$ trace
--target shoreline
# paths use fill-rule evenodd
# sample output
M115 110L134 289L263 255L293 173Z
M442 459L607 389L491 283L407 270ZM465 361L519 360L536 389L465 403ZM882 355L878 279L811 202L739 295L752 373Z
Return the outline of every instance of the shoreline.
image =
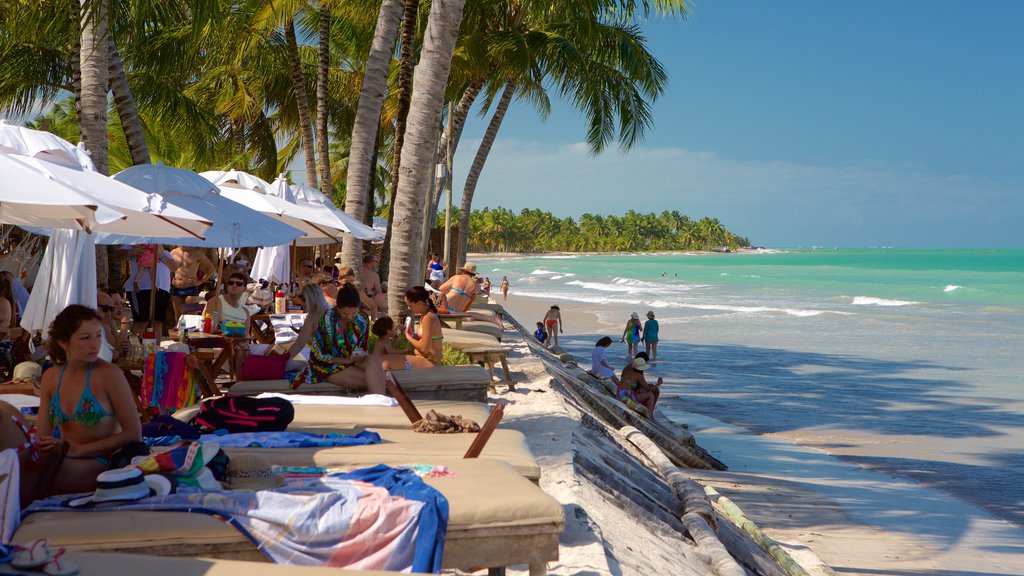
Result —
M1024 557L1024 533L1011 524L942 491L849 462L820 443L804 443L808 433L756 434L703 415L673 409L672 418L687 424L700 445L731 467L727 472L689 471L693 477L713 487L737 503L767 534L788 546L799 561L801 550L811 550L844 574L927 574L955 571L990 574L1017 574ZM590 303L560 303L571 335L608 333L608 326L600 322ZM515 295L514 288L507 302L502 302L500 294L493 301L504 305L509 313L531 328L547 308L548 300ZM588 367L589 359L576 358Z

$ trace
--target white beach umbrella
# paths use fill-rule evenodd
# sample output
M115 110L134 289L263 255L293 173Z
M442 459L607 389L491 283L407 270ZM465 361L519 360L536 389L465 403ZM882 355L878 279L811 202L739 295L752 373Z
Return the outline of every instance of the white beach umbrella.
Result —
M320 191L303 184L298 184L290 186L298 205L308 204L330 212L335 220L335 227L344 231L361 240L379 241L383 239L384 233L364 224L336 207L332 201Z
M289 283L291 279L291 261L289 244L270 247L262 247L258 250L254 259L251 276L258 280L266 280L273 284L279 285Z
M123 213L84 193L67 183L56 178L52 173L39 169L39 161L32 158L0 152L0 222L28 227L62 227L71 229L90 230L104 224L110 224L126 217Z
M37 158L69 167L95 171L94 165L86 151L51 133L27 128L19 125L9 124L4 120L0 120L0 151Z
M45 334L55 317L70 304L81 304L92 307L96 307L97 293L95 243L92 235L73 230L59 228L52 230L30 297L20 323L23 328L30 331L41 330Z
M134 238L121 234L97 234L97 243L106 244L147 243L172 244L216 248L237 248L255 246L275 245L287 243L301 235L301 231L221 195L215 185L191 171L157 164L134 166L114 175L115 180L146 190L158 191L170 201L213 222L204 235L206 239L173 237L155 234L139 238Z

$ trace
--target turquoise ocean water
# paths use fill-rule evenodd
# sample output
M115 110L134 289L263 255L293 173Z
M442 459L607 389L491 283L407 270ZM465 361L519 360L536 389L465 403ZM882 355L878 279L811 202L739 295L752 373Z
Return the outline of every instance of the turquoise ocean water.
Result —
M630 312L654 311L661 325L660 360L654 372L666 379L664 410L702 413L757 433L776 433L798 438L819 438L813 443L856 463L916 480L983 507L996 516L1024 526L1024 250L965 250L830 249L826 250L774 250L728 254L645 254L485 258L478 261L481 272L499 286L502 274L509 277L512 299L521 294L596 313L603 328L599 333L580 333L568 312L563 347L588 363L594 340L606 334L616 338L608 357L619 363L625 362L625 346L617 342ZM539 319L519 318L527 327Z

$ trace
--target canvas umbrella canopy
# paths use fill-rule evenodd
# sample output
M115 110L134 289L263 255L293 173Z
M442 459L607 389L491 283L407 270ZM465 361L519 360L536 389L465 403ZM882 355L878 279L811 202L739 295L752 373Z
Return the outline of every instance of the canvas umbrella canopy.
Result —
M51 133L32 129L8 123L4 120L0 120L0 151L38 158L49 162L63 165L67 167L95 171L95 168L87 152L82 148L71 144L65 140Z
M303 235L295 240L294 244L300 246L311 246L340 242L343 230L336 226L337 220L329 213L308 205L299 205L289 199L293 197L285 182L283 193L281 185L267 183L261 179L243 172L233 170L228 172L210 171L199 174L220 187L222 195L277 219L303 231Z
M121 234L97 234L97 243L108 244L142 243L169 244L214 248L235 248L272 245L287 243L301 235L301 231L220 195L218 187L191 171L157 164L133 166L113 176L115 180L143 190L157 190L170 201L213 222L204 235L206 239L173 237L154 234L141 237L133 237Z
M384 233L364 224L345 212L338 209L328 197L321 192L304 184L299 184L290 186L295 198L295 202L300 205L309 205L330 213L335 220L334 226L361 240L379 241L383 239Z

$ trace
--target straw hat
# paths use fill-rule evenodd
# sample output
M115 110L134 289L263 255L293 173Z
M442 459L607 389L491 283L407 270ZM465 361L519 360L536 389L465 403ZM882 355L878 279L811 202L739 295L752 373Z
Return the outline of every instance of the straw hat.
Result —
M476 275L477 273L477 265L473 262L467 262L459 269L471 274Z
M233 490L250 490L255 491L270 490L281 485L283 481L274 474L270 463L266 456L258 454L238 454L230 459L227 475L227 483L229 488Z
M642 358L636 358L633 362L633 369L642 372L649 368L650 366L648 362Z
M28 362L22 362L15 366L12 377L12 382L28 381L32 381L38 388L43 370L40 365L34 362L26 361Z
M334 258L337 262L337 260L341 260L343 257L343 253L339 251L335 253Z
M634 312L632 312L630 316L633 319L639 319L638 313Z

